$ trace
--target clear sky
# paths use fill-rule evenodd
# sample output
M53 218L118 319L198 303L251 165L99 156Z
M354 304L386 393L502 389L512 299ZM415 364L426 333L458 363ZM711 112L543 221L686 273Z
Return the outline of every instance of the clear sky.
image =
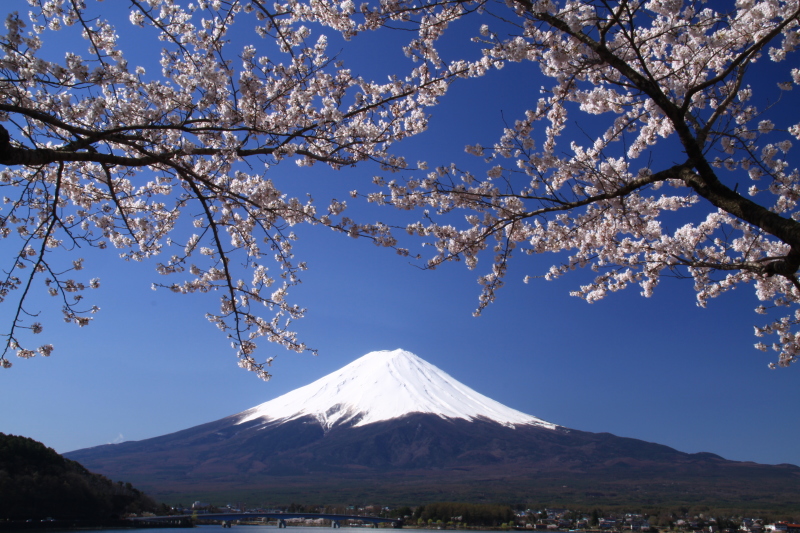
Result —
M216 295L182 295L150 290L150 283L161 282L152 265L121 262L114 253L85 252L87 271L101 278L102 287L88 295L102 310L88 328L60 324L58 308L43 311L53 317L40 339L57 345L50 359L15 360L12 369L0 371L0 431L35 438L61 452L113 442L155 437L240 412L314 380L373 350L401 348L412 351L476 390L511 407L572 429L616 434L664 444L685 452L712 452L732 460L800 464L800 425L794 412L800 398L797 369L768 370L773 354L755 351L752 326L765 320L753 312L756 296L744 287L710 302L708 310L696 307L691 280L664 279L651 299L642 298L635 287L591 305L568 295L591 274L579 272L555 282L536 280L523 285L522 277L546 273L552 257L516 257L498 300L479 318L472 317L479 291L476 280L483 270L469 271L460 263L425 272L389 250L316 227L297 227L296 257L310 264L302 285L291 290L290 300L308 308L307 317L295 324L303 340L321 355L297 355L263 342L258 359L277 355L268 384L237 367L235 355L224 336L205 320L204 312L217 309ZM433 108L430 130L396 149L413 162L420 158L434 164L471 161L463 152L465 144L493 144L505 123L536 100L542 82L535 65L511 65L485 78L456 85L440 106ZM277 166L270 177L292 195L310 191L321 203L332 197L343 199L351 189L367 190L375 168L359 167L336 172L323 168L304 169L285 164ZM367 70L377 54L397 61L376 41L366 41L351 52ZM401 214L352 205L352 216L409 220ZM466 38L477 33L477 23L462 29ZM145 56L157 47L135 51Z

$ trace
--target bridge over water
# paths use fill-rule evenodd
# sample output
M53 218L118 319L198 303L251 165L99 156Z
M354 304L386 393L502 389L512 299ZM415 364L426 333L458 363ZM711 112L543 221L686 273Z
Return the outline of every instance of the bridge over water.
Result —
M287 519L301 518L322 519L330 520L332 528L340 528L342 522L357 521L369 523L376 527L381 523L389 523L395 528L402 528L402 519L398 519L369 516L347 515L316 513L289 513L267 512L250 512L246 513L207 513L190 515L143 517L131 518L144 526L145 524L157 526L162 525L174 525L183 524L192 519L201 520L217 521L222 523L223 527L230 527L231 523L236 521L266 518L270 520L277 520L278 528L285 528Z

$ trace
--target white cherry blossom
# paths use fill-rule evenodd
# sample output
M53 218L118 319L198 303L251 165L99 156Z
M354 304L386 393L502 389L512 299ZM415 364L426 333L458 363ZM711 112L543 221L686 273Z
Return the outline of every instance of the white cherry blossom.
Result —
M496 298L514 254L566 253L564 262L543 268L544 279L555 279L578 268L589 267L597 276L571 293L591 303L632 285L639 285L642 294L650 297L663 275L692 276L699 306L744 283L755 287L761 313L774 306L774 321L755 330L759 337L774 335L778 366L788 366L800 355L800 226L797 206L800 195L800 173L793 159L791 137L799 138L795 100L779 93L798 84L797 45L800 40L800 6L797 0L747 1L735 5L673 0L605 2L586 0L516 0L506 3L484 2L468 3L509 23L504 37L501 24L483 25L477 37L490 64L532 61L549 80L526 113L505 130L491 149L475 144L466 146L467 153L487 159L491 165L482 180L467 169L444 165L422 180L415 177L389 182L383 197L367 191L368 201L404 209L425 209L425 218L402 229L409 234L422 236L437 251L426 263L430 269L446 261L463 260L468 267L477 269L484 254L490 263L478 283L482 286L477 314ZM607 117L607 128L593 138L586 130L570 136L569 124L580 124L582 114ZM760 64L767 61L782 66L784 78L766 84L757 78ZM693 212L675 228L676 216L664 214L686 210ZM769 346L761 341L756 347L765 351ZM698 222L698 209L708 213Z
M394 142L426 129L426 108L446 92L450 80L475 67L470 63L454 68L429 59L386 82L362 78L328 56L326 30L349 38L396 17L389 13L362 14L352 2L187 2L167 0L132 0L117 20L143 39L159 39L162 56L151 65L129 65L116 28L94 1L31 0L31 13L9 13L0 42L0 183L5 197L0 216L0 236L19 239L20 249L0 283L0 301L16 308L0 358L3 367L10 367L9 352L28 359L37 351L25 348L20 332L43 330L27 297L41 282L63 311L64 320L85 327L98 308L84 302L86 289L100 287L99 278L78 276L93 266L79 257L63 265L59 258L75 247L117 248L125 260L140 261L155 258L157 272L173 279L154 285L178 293L219 292L221 306L207 318L230 337L244 367L267 379L269 360L260 363L253 357L257 339L263 338L298 352L308 350L290 327L305 311L288 298L306 264L294 261L291 227L302 223L323 224L351 233L338 219L347 204L338 201L326 207L285 195L269 178L269 169L287 160L306 166L319 162L337 168L375 160L397 169L404 164L387 151ZM78 33L89 48L64 50L60 58L43 52L43 43L57 43L64 32ZM457 6L432 10L425 20L425 42L430 44ZM251 32L250 43L236 46L230 32ZM194 234L182 234L182 215L191 213ZM362 229L381 244L390 245L379 230ZM48 356L54 347L43 344L37 353Z
M305 311L290 300L306 264L295 261L293 225L318 224L415 256L399 239L418 238L432 245L427 268L462 258L469 268L481 268L486 255L490 264L482 275L478 313L496 298L513 255L556 253L564 259L533 273L552 280L579 268L590 268L595 277L572 292L591 303L633 285L650 297L664 274L693 277L699 306L744 283L753 286L771 323L757 326L758 348L777 351L777 366L788 366L800 355L800 212L800 174L794 162L793 139L800 139L800 125L781 109L796 109L791 86L800 84L797 54L800 32L798 0L748 0L732 4L674 0L375 0L359 3L337 0L220 1L134 0L118 22L143 39L159 39L160 57L150 65L129 65L117 29L92 1L30 0L30 14L8 14L0 51L0 237L17 247L0 280L0 301L17 310L6 333L0 366L9 367L9 352L24 358L50 354L54 347L26 348L22 333L43 330L26 296L42 285L62 309L64 320L85 327L97 308L84 302L86 289L100 286L99 279L81 275L93 265L66 253L78 245L117 250L126 261L152 260L168 281L155 285L178 293L219 292L221 304L207 318L230 338L244 368L268 379L270 359L256 360L257 341L262 338L299 352L308 349L290 327ZM412 166L394 145L428 128L428 108L447 98L449 85L488 75L510 62L531 64L544 78L542 88L521 87L530 107L491 142L476 138L465 150L477 158L475 168L463 169L444 160ZM324 164L340 169L373 161L394 178L381 177L344 196L406 211L410 222L396 226L352 220L342 199L323 205L284 194L269 177L278 164ZM410 36L403 49L412 66L381 81L365 78L327 53L332 36L354 41L364 32L398 30ZM460 19L476 19L470 47L440 47ZM55 60L45 47L68 32L81 36L89 49L69 49ZM766 61L783 73L767 95L757 72ZM601 131L570 132L580 116L606 119Z

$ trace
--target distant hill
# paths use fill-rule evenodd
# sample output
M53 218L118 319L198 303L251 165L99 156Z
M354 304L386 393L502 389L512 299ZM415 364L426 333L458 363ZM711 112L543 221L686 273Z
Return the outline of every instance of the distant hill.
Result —
M291 502L316 503L380 502L388 504L416 504L435 501L502 502L545 502L584 505L631 504L654 505L705 503L729 507L800 508L800 468L793 465L769 465L731 461L710 453L687 454L666 446L612 435L569 429L507 407L475 391L411 353L397 350L368 354L326 377L236 415L160 437L73 451L67 455L106 475L125 479L167 501L229 500L282 504Z
M129 483L114 482L101 475L91 473L78 462L64 458L52 449L33 439L0 433L0 520L41 520L48 517L60 520L91 520L112 519L129 512L153 511L157 508L154 500L135 488Z

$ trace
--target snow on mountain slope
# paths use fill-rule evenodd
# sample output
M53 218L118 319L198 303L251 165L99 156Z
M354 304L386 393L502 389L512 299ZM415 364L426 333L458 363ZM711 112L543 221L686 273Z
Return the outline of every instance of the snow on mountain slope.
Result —
M507 407L462 384L441 370L412 353L399 349L391 351L378 351L369 353L340 369L316 381L239 414L238 424L259 419L270 425L308 416L314 416L326 430L338 424L349 423L360 426L396 418L412 413L432 413L444 418L472 420L478 418L489 419L510 427L516 424L534 425L554 429L556 425Z

